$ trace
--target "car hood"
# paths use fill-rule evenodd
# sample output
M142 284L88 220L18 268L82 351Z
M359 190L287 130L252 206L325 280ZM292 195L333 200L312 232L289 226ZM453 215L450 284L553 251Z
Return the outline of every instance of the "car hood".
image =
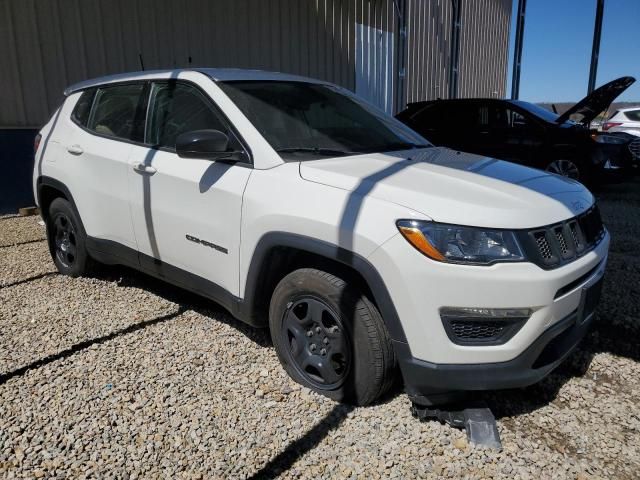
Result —
M609 107L612 102L626 89L635 82L635 78L627 76L621 77L606 84L596 89L564 113L557 118L557 123L563 123L569 120L570 116L576 114L583 115L579 123L587 125L600 113Z
M557 175L511 163L477 155L463 153L444 148L434 148L306 161L300 162L300 174L303 179L352 192L349 204L358 209L359 198L368 196L402 205L439 222L476 226L513 229L538 227L562 221L582 213L592 205L594 200L590 192L580 183Z

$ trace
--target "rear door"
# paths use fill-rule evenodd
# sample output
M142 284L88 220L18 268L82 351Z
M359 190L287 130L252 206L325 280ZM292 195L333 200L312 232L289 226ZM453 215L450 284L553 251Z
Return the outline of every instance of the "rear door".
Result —
M237 296L239 287L239 255L242 196L252 170L250 164L180 158L175 151L176 137L182 133L204 129L220 130L229 136L231 148L237 150L246 149L211 97L204 89L193 83L179 80L152 81L146 125L145 146L133 146L128 169L129 175L131 210L142 266L162 276L170 276L194 289L211 287L191 283L204 279Z
M68 135L62 140L63 156L60 171L63 179L73 196L88 235L94 238L116 242L133 250L137 249L129 208L128 181L128 160L134 142L142 140L143 132L135 127L143 109L142 105L144 82L118 85L109 85L84 91L80 96L69 118L64 120L72 124Z

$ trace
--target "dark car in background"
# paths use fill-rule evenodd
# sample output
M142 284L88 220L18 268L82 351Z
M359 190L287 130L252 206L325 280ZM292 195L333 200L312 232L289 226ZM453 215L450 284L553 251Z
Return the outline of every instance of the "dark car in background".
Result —
M627 88L636 80L632 77L622 77L598 88L563 114L559 115L533 103L516 100L486 99L463 99L424 101L409 104L406 109L398 114L397 118L437 145L519 163L546 170L587 183L596 179L602 170L609 169L613 170L632 166L634 160L629 148L632 137L593 133L589 127L590 122L603 111Z

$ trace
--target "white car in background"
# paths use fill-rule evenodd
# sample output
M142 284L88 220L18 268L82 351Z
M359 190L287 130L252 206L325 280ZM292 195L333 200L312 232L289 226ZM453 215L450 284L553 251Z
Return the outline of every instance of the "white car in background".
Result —
M640 136L640 106L633 107L616 110L602 126L602 130L608 132L623 132L637 136Z

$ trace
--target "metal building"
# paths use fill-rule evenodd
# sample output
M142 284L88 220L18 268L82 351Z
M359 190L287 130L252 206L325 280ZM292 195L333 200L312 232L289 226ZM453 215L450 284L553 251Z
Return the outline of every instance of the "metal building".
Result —
M406 102L454 95L504 97L506 88L508 39L512 0L42 0L0 0L0 128L33 128L43 124L59 102L65 86L81 80L112 73L145 69L198 66L255 68L288 72L329 80L356 91L391 113L403 108Z

